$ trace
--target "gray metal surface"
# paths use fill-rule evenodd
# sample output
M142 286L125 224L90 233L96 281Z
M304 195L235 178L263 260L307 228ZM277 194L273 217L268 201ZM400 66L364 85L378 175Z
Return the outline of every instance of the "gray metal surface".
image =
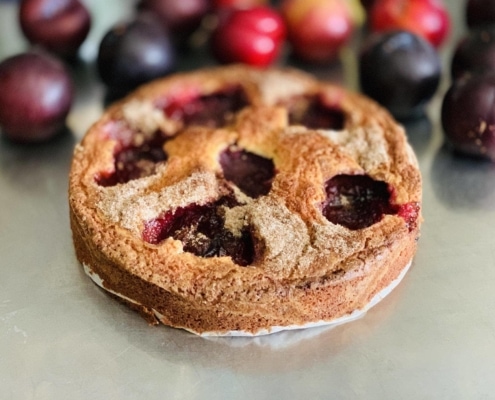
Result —
M75 67L74 72L78 85L78 97L69 121L70 133L46 145L22 147L0 139L0 399L13 399L302 399L484 399L495 398L495 165L455 157L444 148L438 116L441 95L447 82L429 108L430 124L423 120L408 128L411 141L417 153L424 178L424 224L418 253L407 276L393 293L360 320L329 330L311 330L271 336L261 339L231 338L208 340L166 327L149 327L139 316L102 293L83 273L74 255L68 218L67 177L73 146L101 111L103 90L93 79L93 65L89 62ZM128 12L129 1L87 1L94 13L95 29L83 52L88 61L94 57L97 41L108 24ZM0 53L2 57L26 48L16 25L15 2L0 3ZM451 6L457 26L453 34L453 42L463 30L459 4ZM450 58L451 45L442 50L445 60Z

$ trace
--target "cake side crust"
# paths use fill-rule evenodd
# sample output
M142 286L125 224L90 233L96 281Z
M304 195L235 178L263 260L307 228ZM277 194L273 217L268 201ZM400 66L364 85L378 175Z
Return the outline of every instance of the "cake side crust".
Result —
M259 336L266 335L288 330L294 330L311 328L327 326L331 328L361 318L365 313L384 299L396 288L405 276L412 264L412 259L395 279L373 296L371 299L363 308L354 310L349 314L329 320L322 320L301 325L274 326L260 329L257 331L252 332L240 330L230 331L209 331L201 332L192 330L186 327L181 328L197 335L208 337L210 336L215 337L221 336L234 337L240 336L244 337ZM88 266L83 264L84 271L93 282L102 289L117 297L122 301L140 311L148 316L149 309L137 302L113 290L106 287L101 277ZM157 311L152 308L151 313L153 313L157 320L162 321L166 324L168 319Z

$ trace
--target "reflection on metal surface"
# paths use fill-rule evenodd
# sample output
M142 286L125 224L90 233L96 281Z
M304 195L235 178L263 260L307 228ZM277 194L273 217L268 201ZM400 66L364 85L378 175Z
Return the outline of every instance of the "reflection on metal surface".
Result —
M421 158L427 151L430 146L433 132L433 126L430 117L427 115L423 115L417 118L402 122L407 134L408 140L416 154L418 158Z
M80 64L72 69L78 85L78 97L68 122L69 130L49 143L39 146L19 146L0 138L0 398L8 400L27 399L247 399L305 398L374 399L488 399L494 397L495 355L495 219L495 165L483 161L458 157L442 146L442 135L438 122L439 93L429 110L430 123L419 120L415 126L407 126L409 138L418 156L424 179L424 223L417 255L407 276L394 292L360 319L333 329L314 330L315 335L284 347L272 347L244 338L204 339L176 329L148 327L139 315L110 299L87 279L75 258L69 225L67 198L67 179L73 147L103 106L104 90L94 78L92 59L97 41L108 24L128 14L133 1L120 0L86 0L93 10L96 26ZM0 58L25 49L26 43L15 28L15 2L0 2ZM320 77L343 80L341 66L314 68ZM457 23L454 39L462 29L460 3L448 2ZM193 55L188 55L187 65L191 68L196 65ZM450 56L450 46L443 50L444 59Z
M483 210L487 210L495 211L495 164L486 160L469 157L454 153L450 147L446 144L436 152L430 172L433 188L440 201L446 206L453 209Z

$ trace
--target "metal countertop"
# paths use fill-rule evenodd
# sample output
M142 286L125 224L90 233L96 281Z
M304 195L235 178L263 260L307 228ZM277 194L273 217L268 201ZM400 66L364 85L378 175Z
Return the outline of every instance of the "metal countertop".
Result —
M429 119L421 120L407 126L410 140L417 154L424 179L424 222L418 253L408 274L396 290L359 320L331 329L316 329L278 334L256 339L242 338L203 339L176 329L148 326L141 317L104 294L85 276L74 255L68 218L67 177L74 145L101 112L104 90L94 78L93 60L99 38L111 23L128 14L131 1L115 0L110 1L86 0L93 13L95 26L82 50L84 62L73 68L78 87L78 97L68 120L70 132L47 144L24 147L0 139L0 399L274 399L283 398L394 399L495 399L495 172L495 164L455 157L444 145L438 115L446 80L428 108ZM27 48L16 24L16 2L0 2L0 59ZM448 63L454 41L464 30L459 2L449 2L455 26L450 44L442 49L443 58ZM324 77L346 75L329 67L315 72Z

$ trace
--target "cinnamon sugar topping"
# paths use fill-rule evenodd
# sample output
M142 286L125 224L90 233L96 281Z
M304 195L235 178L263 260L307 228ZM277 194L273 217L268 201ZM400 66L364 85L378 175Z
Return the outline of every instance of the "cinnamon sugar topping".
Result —
M156 108L151 101L139 100L131 100L122 105L122 116L132 129L142 132L147 135L151 135L160 130L166 134L171 135L175 133L180 128L181 124L177 121L172 120L166 117L164 112Z
M378 126L359 127L351 130L337 131L322 131L322 133L351 157L356 160L361 167L366 171L373 171L383 167L387 167L391 162L389 155L387 142L381 134Z
M196 172L178 183L155 190L151 190L151 184L159 180L159 176L129 182L125 185L118 185L101 189L100 198L96 205L108 221L119 225L139 235L143 222L155 218L165 211L185 206L192 203L202 205L218 197L220 192L219 183L215 175L210 172Z

